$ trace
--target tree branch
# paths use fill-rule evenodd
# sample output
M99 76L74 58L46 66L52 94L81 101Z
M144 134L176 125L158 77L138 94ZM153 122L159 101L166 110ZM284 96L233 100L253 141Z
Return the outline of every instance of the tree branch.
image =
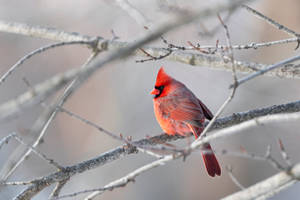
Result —
M182 15L161 24L157 28L153 28L151 33L149 33L139 38L134 42L127 45L126 47L112 51L109 55L101 59L96 60L86 67L78 69L73 69L55 76L44 82L39 84L32 88L32 90L23 94L18 97L0 105L0 121L2 120L11 118L22 112L24 109L36 104L53 93L61 88L76 77L80 77L82 81L80 85L86 81L94 72L106 64L115 60L123 58L130 55L132 53L138 48L154 40L163 34L183 25L191 22L198 18L206 18L211 16L218 12L220 12L237 7L240 3L248 2L248 0L229 0L219 4L215 5L215 7L205 9L197 12L182 16ZM34 35L34 28L25 27L23 30L24 25L18 26L12 26L8 23L0 25L0 30L3 30L3 26L9 30L13 30L17 32L30 34ZM37 36L48 31L45 28L39 29L38 27ZM49 36L53 37L55 36L55 32L52 28ZM107 46L107 41L103 42L99 41L98 44ZM65 37L69 35L64 32L59 32Z
M48 50L51 49L63 46L70 45L79 44L84 45L88 45L93 46L94 43L98 41L72 41L70 42L61 42L53 44L48 45L43 47L41 47L31 52L23 57L18 61L11 67L10 67L8 71L3 74L0 78L0 86L6 80L8 76L9 76L19 67L27 60L31 58L33 56L37 54L39 54Z
M237 192L226 197L221 200L248 200L257 199L261 200L266 199L272 196L273 196L282 190L293 185L294 184L299 180L300 176L300 163L298 163L289 170L281 172L250 187L244 190Z
M45 177L40 178L32 181L33 185L26 189L19 195L17 199L26 199L33 196L46 187L56 182L62 181L75 175L95 168L103 165L120 158L126 155L138 152L135 146L129 145L124 145L117 148L104 153L95 158L82 162L72 166L66 167L62 170L51 174ZM286 112L295 112L300 111L300 101L291 103L285 104L247 111L247 112L236 113L230 116L219 119L213 125L212 129L218 129L230 126L234 124L237 124L247 120L252 119L256 117L272 114ZM166 134L162 134L148 139L144 139L134 142L139 145L153 145L157 144L157 141L167 142L168 141L173 141L183 137L178 135L170 136ZM163 157L157 164L165 161ZM209 136L203 139L205 139L212 136Z
M276 63L258 71L244 77L237 81L237 85L240 85L256 77L268 72L269 71L275 70L275 69L296 61L300 59L300 56L298 55L293 57L277 62L279 63ZM235 85L231 85L230 88L233 88L234 86Z
M29 142L34 148L39 145L47 130L47 129L54 118L56 117L57 111L56 106L62 106L66 101L72 94L76 88L80 80L74 79L68 86L64 91L61 97L55 102L51 105L46 108L33 125L30 131L29 136ZM9 158L2 167L0 174L0 181L5 181L10 176L25 159L31 153L31 149L27 149L22 146L19 146L14 150ZM80 68L84 68L98 55L98 51L94 51L84 64Z
M0 21L0 31L4 32L20 34L28 36L36 37L58 41L68 42L73 41L90 41L96 39L93 37L72 32L73 33L67 32L53 28L48 28L37 26L32 26L25 24L21 23ZM177 51L165 58L166 59L172 61L180 62L194 66L203 67L208 67L212 69L215 69L231 71L232 69L230 63L225 63L221 57L211 55L207 55L196 53ZM99 36L98 50L109 51L119 49L129 45L130 43L126 42L122 42L113 40L107 40ZM273 71L270 71L264 74L268 76L276 76L288 78L300 78L300 70L296 68L290 67L286 67L283 69L277 69ZM237 72L248 73L257 71L253 69L262 69L266 67L266 65L257 63L250 62L240 61L235 60L235 64ZM155 57L168 53L163 48L147 47L143 47L143 50ZM142 51L138 50L132 53L137 56L148 57ZM264 46L264 44L254 45L248 44L250 45L246 45L245 49L255 47L255 46L259 47ZM290 42L297 42L298 38L292 38L288 40ZM239 49L244 48L245 45L238 45L237 48L234 44L233 47ZM272 41L266 45L266 46L273 45ZM287 41L278 41L279 45L280 44ZM230 5L235 5L235 1ZM219 11L226 10L220 8ZM246 2L244 1L238 1L241 2Z

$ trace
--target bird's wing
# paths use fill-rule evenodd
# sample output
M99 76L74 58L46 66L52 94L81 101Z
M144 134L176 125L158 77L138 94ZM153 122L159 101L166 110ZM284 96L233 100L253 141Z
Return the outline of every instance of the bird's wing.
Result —
M204 121L204 115L201 107L197 101L198 99L186 97L181 98L177 97L178 98L168 98L165 102L160 105L162 110L164 114L174 120L182 121L186 122L199 121Z
M198 98L198 101L203 111L205 117L209 120L211 120L213 118L213 114L211 112L206 106L204 103L202 103Z

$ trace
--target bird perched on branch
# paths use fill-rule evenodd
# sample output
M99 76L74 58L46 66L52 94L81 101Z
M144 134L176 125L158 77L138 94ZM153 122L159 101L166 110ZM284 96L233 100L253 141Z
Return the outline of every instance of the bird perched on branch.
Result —
M166 134L171 135L179 134L184 136L188 133L192 132L196 139L200 136L204 128L205 118L209 120L213 119L213 114L184 84L176 80L170 76L164 71L163 67L161 67L157 75L155 86L150 94L154 95L153 101L154 105L154 110L156 118L159 124L163 130ZM221 170L218 162L212 150L211 146L208 142L202 149L203 150L202 155L205 165L207 171L210 176L221 175Z

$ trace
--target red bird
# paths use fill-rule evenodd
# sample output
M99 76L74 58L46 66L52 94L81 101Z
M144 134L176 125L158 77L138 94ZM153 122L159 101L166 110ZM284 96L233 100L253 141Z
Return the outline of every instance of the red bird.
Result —
M213 114L184 84L176 80L167 74L166 74L162 66L158 73L154 89L152 90L150 94L155 95L153 100L154 106L154 110L156 118L163 131L167 133L165 134L172 135L178 134L183 135L192 132L197 140L204 128L205 118L209 120L213 119ZM216 175L221 175L221 170L217 160L214 154L211 150L210 144L209 143L204 146L204 148L207 152L202 154L202 155L208 174L213 177Z

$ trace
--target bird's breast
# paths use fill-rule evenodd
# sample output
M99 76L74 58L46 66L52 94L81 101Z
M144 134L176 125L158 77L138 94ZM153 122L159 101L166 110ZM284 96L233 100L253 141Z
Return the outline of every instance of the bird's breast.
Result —
M154 110L156 118L160 126L163 130L166 133L170 135L175 135L176 133L181 135L185 135L187 133L191 132L190 128L188 126L185 122L172 119L171 116L171 111L167 109L164 109L164 102L154 101Z

